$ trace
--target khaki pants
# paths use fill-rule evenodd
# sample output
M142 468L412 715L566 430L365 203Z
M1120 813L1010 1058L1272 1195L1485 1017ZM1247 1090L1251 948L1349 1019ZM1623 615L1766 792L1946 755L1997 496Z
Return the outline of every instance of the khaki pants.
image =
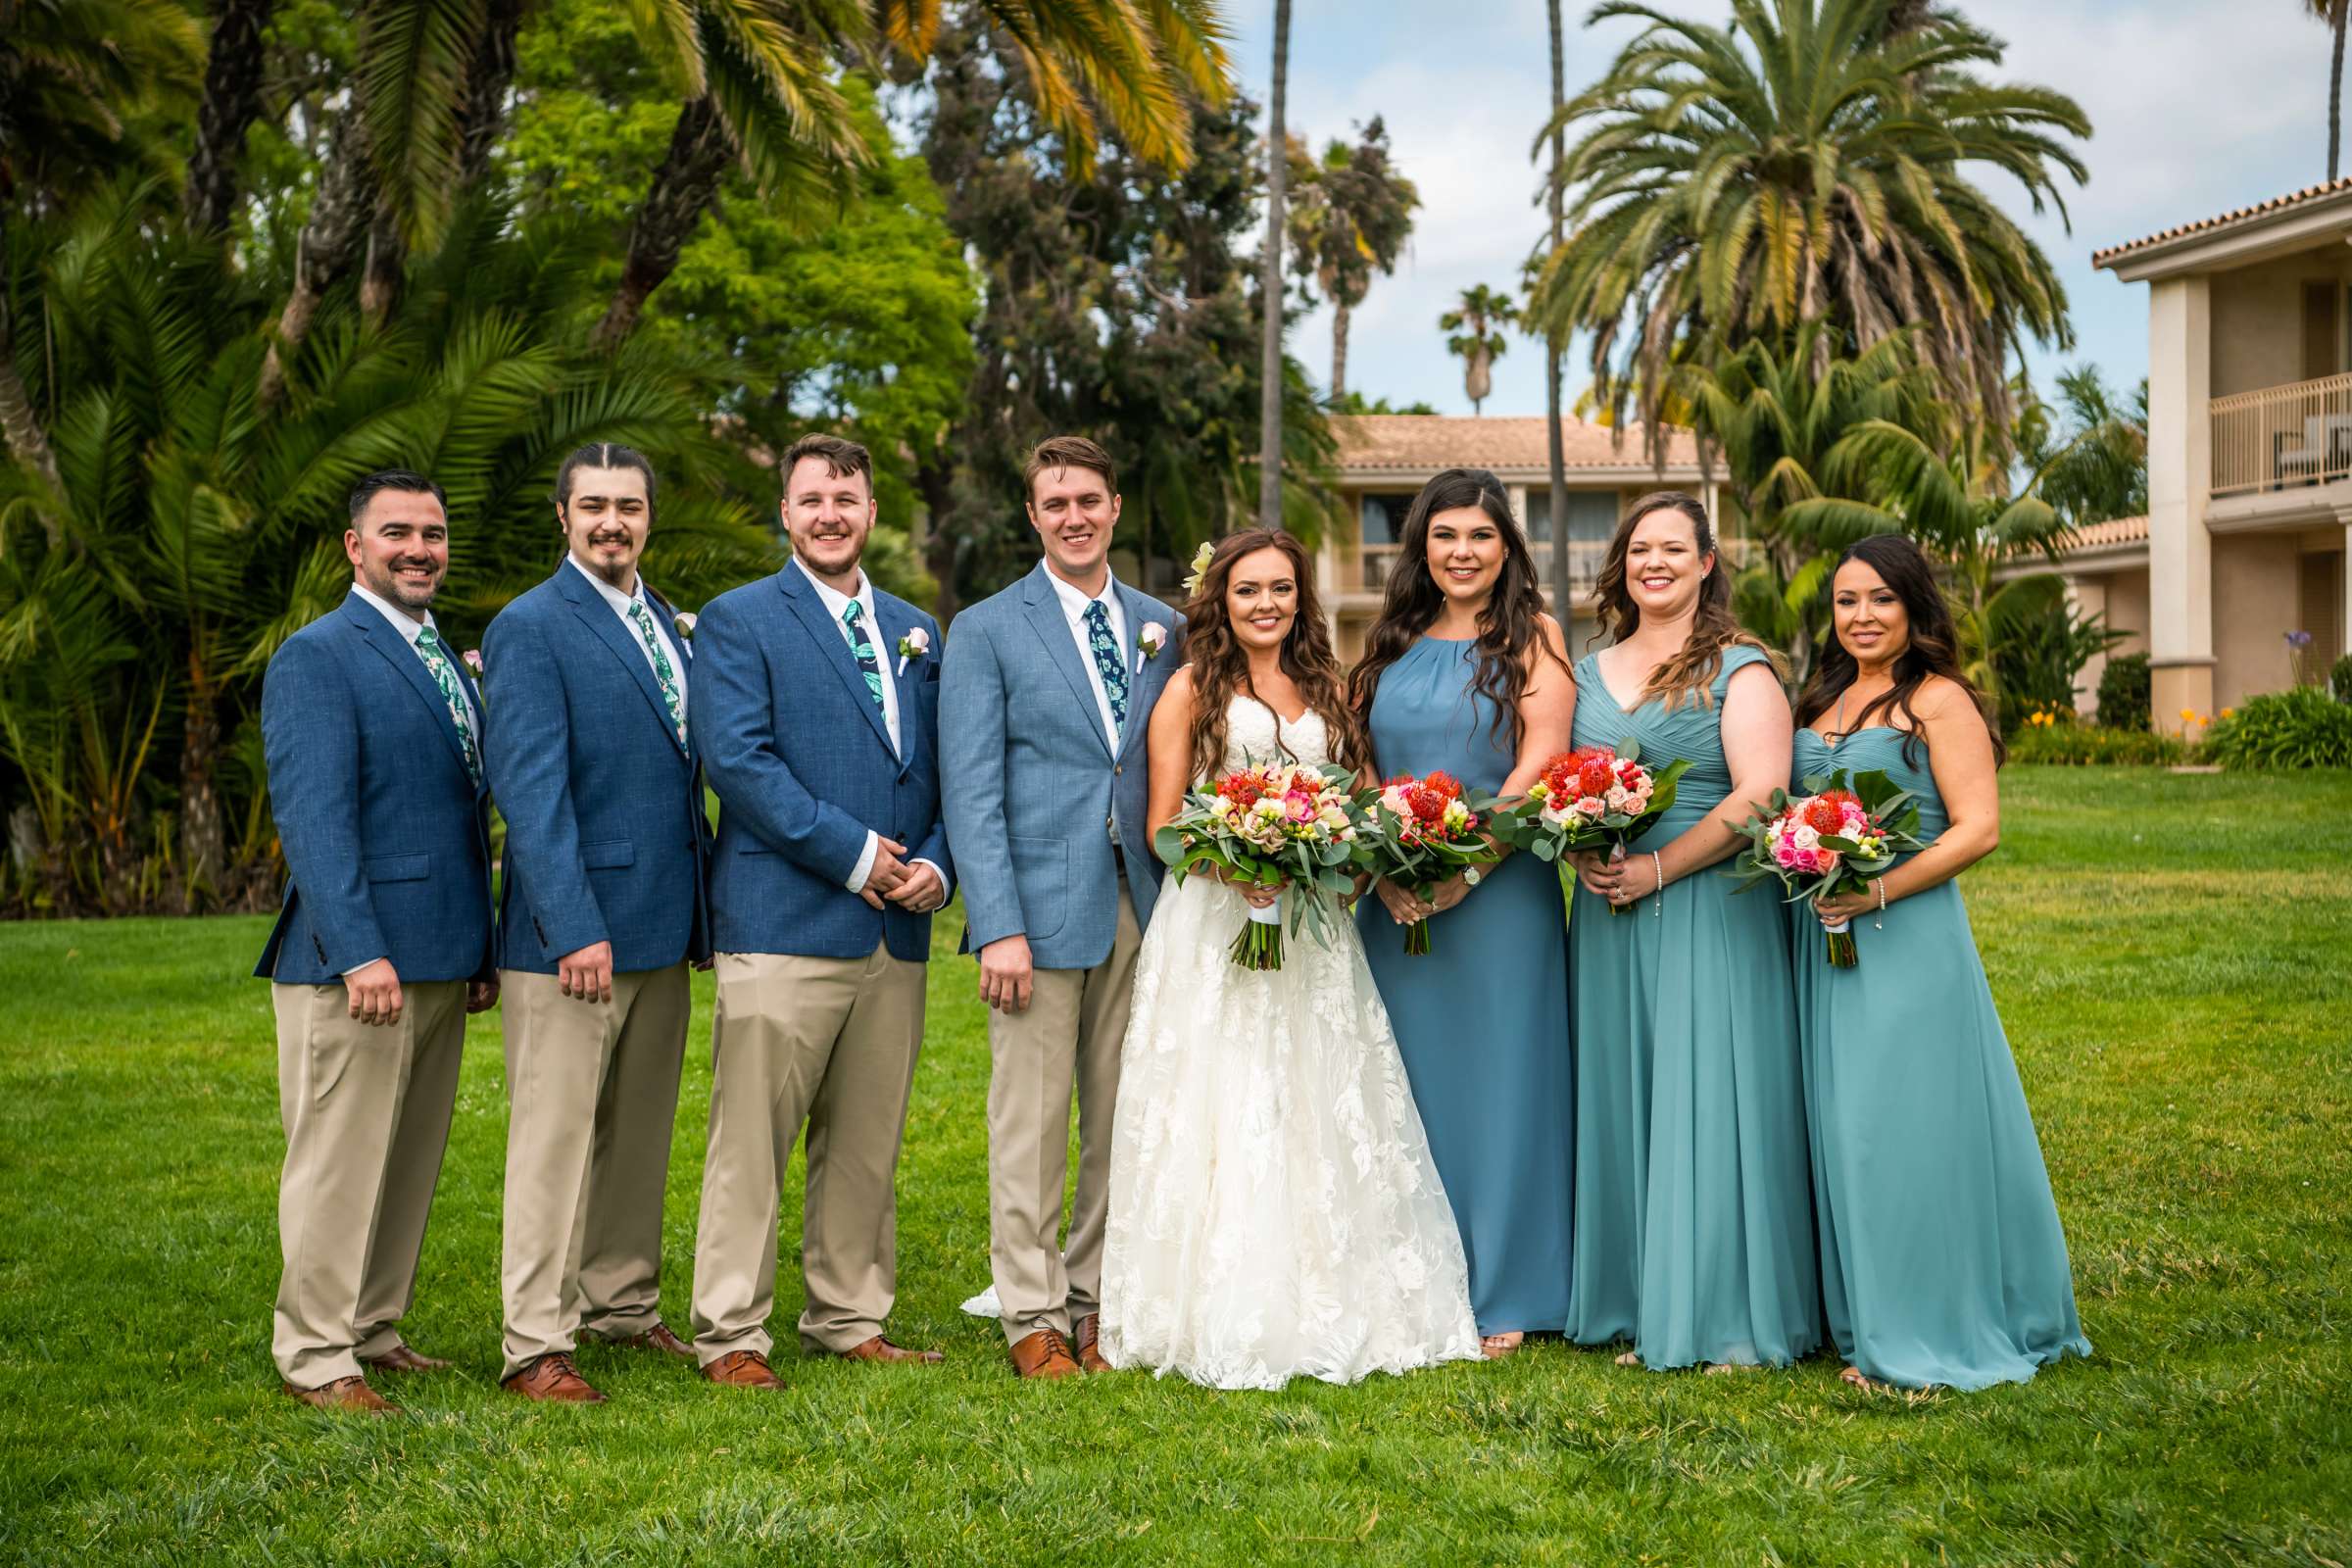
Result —
M510 1114L505 1184L502 1282L505 1323L502 1377L513 1376L546 1353L572 1351L580 1336L624 1340L658 1324L662 1206L692 994L688 967L682 962L662 969L614 975L612 1003L593 1004L563 996L557 975L502 970L502 1004Z
M1074 1319L1097 1312L1108 1194L1109 1149L1124 1034L1127 1030L1140 931L1125 881L1121 881L1114 945L1103 962L1088 970L1036 970L1031 1005L1021 1013L989 1015L992 1069L988 1102L991 1260L1004 1333L1011 1344L1049 1327L1067 1335ZM1080 1159L1065 1247L1056 1245L1061 1222L1073 1080L1079 1108Z
M806 1121L808 1161L802 1250L806 1304L798 1328L804 1348L841 1352L879 1335L896 1297L895 1173L924 1023L926 964L896 959L881 946L862 959L723 953L717 956L713 1083L698 1235L693 1315L696 1350L705 1367L736 1350L769 1354L773 1343L766 1327L775 1293L780 1190L795 1141Z
M413 1302L416 1267L456 1100L466 1022L464 981L405 983L400 1023L376 1026L351 1018L344 985L273 985L281 1114L288 1147L278 1195L282 1272L273 1313L272 1356L285 1383L309 1390L363 1373L361 1360L383 1357L402 1344L397 1325Z

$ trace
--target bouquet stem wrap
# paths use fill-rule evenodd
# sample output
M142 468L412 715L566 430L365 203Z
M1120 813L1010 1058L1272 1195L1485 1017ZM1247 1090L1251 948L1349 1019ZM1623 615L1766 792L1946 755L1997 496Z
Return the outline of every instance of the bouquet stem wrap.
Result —
M1279 970L1283 965L1283 923L1282 899L1279 895L1274 903L1263 907L1252 906L1249 908L1248 918L1229 951L1234 962L1246 968L1258 971Z
M1832 967L1852 968L1857 964L1857 951L1849 920L1842 920L1825 927L1828 961Z

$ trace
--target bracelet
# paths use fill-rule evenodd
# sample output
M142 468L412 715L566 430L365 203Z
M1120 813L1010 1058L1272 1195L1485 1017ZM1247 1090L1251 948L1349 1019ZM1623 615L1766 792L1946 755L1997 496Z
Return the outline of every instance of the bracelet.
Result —
M1653 918L1662 918L1662 897L1663 883L1662 862L1658 851L1652 851L1653 874L1656 880L1653 892Z
M1886 897L1884 886L1884 877L1874 880L1873 885L1877 893L1877 913L1874 917L1874 929L1883 930L1883 916L1886 906Z

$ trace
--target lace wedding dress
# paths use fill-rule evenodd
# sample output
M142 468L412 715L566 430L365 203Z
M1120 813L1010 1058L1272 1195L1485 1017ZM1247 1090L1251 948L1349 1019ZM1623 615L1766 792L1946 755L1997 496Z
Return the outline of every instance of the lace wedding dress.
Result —
M1479 1355L1462 1245L1352 920L1327 921L1328 948L1312 928L1286 934L1284 967L1259 973L1234 964L1228 951L1247 913L1243 898L1205 876L1163 887L1140 953L1115 1114L1102 1293L1102 1348L1109 1361L1226 1389L1276 1389L1299 1375L1339 1383ZM1228 766L1283 755L1325 761L1326 732L1315 714L1285 724L1255 701L1237 698L1229 710Z

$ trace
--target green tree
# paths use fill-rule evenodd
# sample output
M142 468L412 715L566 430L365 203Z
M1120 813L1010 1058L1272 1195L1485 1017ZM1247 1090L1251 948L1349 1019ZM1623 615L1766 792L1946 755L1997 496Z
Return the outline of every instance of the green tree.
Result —
M1319 164L1293 152L1291 177L1297 203L1290 210L1290 246L1333 309L1332 369L1327 394L1332 401L1345 397L1350 315L1368 293L1375 274L1391 274L1412 228L1412 212L1421 204L1413 184L1394 171L1385 122L1377 116L1360 130L1354 145L1335 139L1328 143Z
M1614 415L1636 402L1654 441L1665 439L1660 410L1677 357L1698 358L1821 319L1838 329L1820 348L1866 347L1908 327L1950 401L2007 430L2009 357L2024 337L2070 347L2065 293L2050 260L1970 176L1981 169L2014 177L2035 208L2065 212L2061 179L2083 180L2085 167L2065 138L2088 136L2088 122L2075 101L2050 89L1986 80L2004 54L1999 42L1950 10L1912 7L1896 18L1886 0L1735 0L1729 24L1713 25L1612 0L1592 15L1645 23L1602 77L1560 111L1577 137L1557 174L1570 193L1567 239L1549 255L1538 296L1538 325L1554 333L1591 332L1593 381Z
M1290 145L1285 119L1290 29L1291 0L1275 0L1272 80L1266 149L1265 221L1261 246L1260 414L1258 520L1262 526L1273 526L1282 510L1281 455L1284 442L1283 338L1285 323L1284 253L1286 189Z
M1508 348L1508 341L1500 328L1518 323L1519 312L1509 296L1481 283L1462 291L1456 308L1440 316L1439 328L1448 334L1447 349L1465 363L1464 391L1474 406L1474 415L1483 413L1482 403L1492 392L1492 362Z
M2058 401L2054 408L2039 402L2028 388L2022 393L2014 445L2026 471L2040 471L2039 493L2072 528L2113 518L2145 514L2148 510L2147 388L2144 378L2129 405L2107 386L2095 367L2084 365L2061 373L2057 380Z

